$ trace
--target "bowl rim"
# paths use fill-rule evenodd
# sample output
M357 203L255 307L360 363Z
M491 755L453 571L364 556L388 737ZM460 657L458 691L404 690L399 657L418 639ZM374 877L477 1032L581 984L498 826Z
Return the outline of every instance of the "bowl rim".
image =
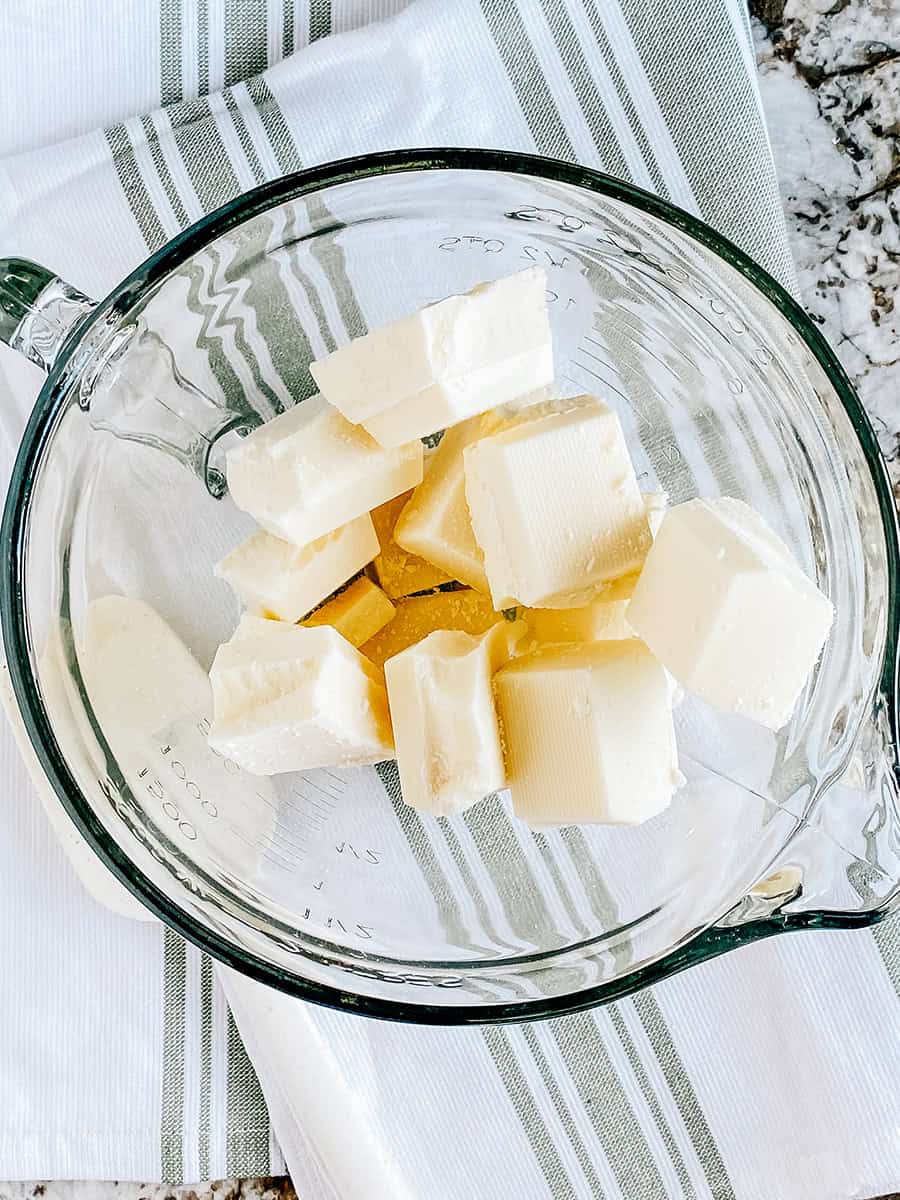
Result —
M606 1003L661 980L689 966L756 939L792 929L865 927L882 919L890 909L887 905L860 912L828 910L778 914L725 929L714 924L699 928L679 946L615 980L566 995L499 1005L437 1005L367 996L295 975L230 942L174 902L133 863L107 834L72 775L56 741L31 670L28 635L23 604L25 536L33 482L57 414L81 368L76 353L90 330L111 317L125 314L149 288L214 239L274 206L340 184L406 172L450 170L519 174L566 184L621 202L683 232L734 268L779 309L825 372L848 415L869 467L877 496L887 549L889 613L897 613L900 578L900 533L889 475L873 428L854 387L816 325L786 289L739 247L694 215L630 183L578 164L515 152L457 148L400 149L342 159L288 174L237 196L179 233L124 278L69 335L40 391L19 448L4 509L0 538L4 561L0 574L0 614L11 682L28 734L51 786L78 830L112 874L161 921L227 966L296 997L333 1008L390 1020L447 1025L511 1022L564 1015ZM888 719L897 773L898 689L898 621L888 621L880 687L888 702Z

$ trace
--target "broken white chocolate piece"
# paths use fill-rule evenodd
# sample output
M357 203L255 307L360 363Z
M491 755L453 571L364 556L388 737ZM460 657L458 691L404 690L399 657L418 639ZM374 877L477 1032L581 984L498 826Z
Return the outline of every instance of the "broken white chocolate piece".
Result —
M776 731L786 724L827 639L833 619L833 605L800 568L786 546L751 507L736 499L724 498L711 500L697 499L673 507L667 512L634 591L626 619L682 686L718 708L741 713Z
M253 774L265 775L330 766L351 766L381 761L393 755L393 743L385 689L379 671L331 626L312 628L245 616L235 637L218 649L210 673L213 694L214 718L209 735L209 745Z
M507 776L515 814L533 827L589 823L638 824L664 811L682 780L678 770L669 681L665 671L643 643L634 638L546 649L514 659L495 676L494 683L506 753Z
M551 384L554 375L552 345L546 298L546 281L543 269L535 267L494 281L482 283L463 295L452 296L354 340L309 367L320 390L350 422L363 426L382 446L395 447L453 425L488 408L515 401L535 389Z
M607 582L640 568L652 541L645 507L617 415L596 398L586 396L527 409L511 425L470 445L464 452L466 497L476 539L483 553L485 569L495 607L504 609L518 603L530 607L570 608L588 602Z
M517 623L501 620L480 637L456 631L437 631L385 662L385 669L389 703L394 724L398 767L404 800L416 809L439 816L454 816L504 785L504 765L491 684L492 676L507 661Z
M238 546L216 566L216 574L228 582L249 610L288 622L298 621L371 561L378 552L379 546L371 518L367 513L301 548L260 530Z
M423 446L418 440L386 451L366 431L347 422L322 396L313 396L258 428L227 454L227 479L232 501L270 533L301 547L351 521L422 481Z

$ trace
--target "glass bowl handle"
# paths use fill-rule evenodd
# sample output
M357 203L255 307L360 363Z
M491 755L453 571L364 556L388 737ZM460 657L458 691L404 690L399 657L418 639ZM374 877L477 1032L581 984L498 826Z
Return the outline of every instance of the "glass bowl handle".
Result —
M17 258L0 258L0 340L17 350L42 369L49 372L63 343L95 306L94 301L44 267L25 259Z
M224 451L230 439L220 440L227 434L242 436L261 421L259 415L240 396L233 405L214 399L181 372L168 345L139 318L116 317L115 321L97 321L88 328L79 349L78 404L90 413L91 427L107 431L122 439L154 446L180 461L202 480L210 494L217 498L225 493ZM49 373L62 347L73 336L79 340L82 325L97 303L44 267L23 258L0 258L0 339Z

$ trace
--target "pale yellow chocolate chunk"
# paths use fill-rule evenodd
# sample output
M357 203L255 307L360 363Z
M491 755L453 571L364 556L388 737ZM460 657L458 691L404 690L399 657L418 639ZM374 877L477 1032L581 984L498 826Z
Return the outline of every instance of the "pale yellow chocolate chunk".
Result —
M554 647L515 659L495 675L494 684L506 752L507 778L516 815L534 827L590 823L637 824L662 812L683 780L679 773L671 707L671 691L667 673L642 642L633 638Z
M373 637L394 617L395 607L379 586L366 577L361 577L314 612L303 624L309 626L331 625L354 646L359 647Z
M463 451L489 431L496 424L487 413L470 419L447 431L430 459L425 476L403 508L393 533L398 545L443 569L453 578L486 593L490 590L484 568L483 554L475 539L466 499Z
M634 572L604 586L598 597L586 605L565 609L519 609L519 615L526 625L528 631L519 649L534 649L541 645L584 643L603 640L615 640L636 636L626 620L626 610L640 574Z
M404 801L418 810L440 816L454 816L505 785L504 762L492 690L492 677L507 660L519 623L501 620L479 637L457 631L437 631L385 662L386 682L395 735L398 766Z
M215 717L209 735L209 745L253 774L266 775L330 766L353 766L377 762L391 756L393 743L386 693L380 672L332 627L312 628L245 616L231 641L219 647L210 672Z
M364 430L347 422L322 396L312 396L255 430L227 454L227 480L232 501L274 536L301 547L347 523L420 483L423 471L423 446L419 440L389 451L381 447Z
M377 555L379 545L370 515L365 513L350 522L302 547L295 546L262 530L258 531L238 546L216 566L216 574L227 581L250 611L295 623L370 562Z
M570 608L589 602L607 582L640 568L652 542L645 506L617 415L598 399L584 396L526 410L513 425L475 442L464 451L466 496L476 538L484 554L484 563L495 607L506 608L518 604L538 608Z
M470 588L410 597L398 601L394 618L377 634L360 648L364 655L378 665L437 630L458 630L472 634L481 634L502 617L491 606L490 598Z
M679 682L714 707L740 713L775 731L787 724L827 639L834 617L833 604L806 575L781 539L750 506L738 499L722 497L715 499L696 499L674 506L666 514L638 582L628 612L628 621Z
M401 547L394 539L395 526L400 513L409 500L412 493L408 491L375 509L371 514L381 549L373 564L376 577L386 595L392 600L428 590L452 581L453 577L433 564Z
M481 283L465 294L448 297L392 324L375 329L309 366L320 389L351 423L362 425L382 446L395 446L451 426L492 406L517 401L531 390L552 383L554 370L552 341L546 298L547 279L542 268L532 267L512 275Z

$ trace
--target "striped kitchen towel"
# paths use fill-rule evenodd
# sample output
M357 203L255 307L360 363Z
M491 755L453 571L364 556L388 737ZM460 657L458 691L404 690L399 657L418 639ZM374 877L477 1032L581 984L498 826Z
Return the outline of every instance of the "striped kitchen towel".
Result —
M0 1178L99 1177L177 1180L278 1171L283 1151L302 1199L529 1200L613 1197L819 1200L888 1191L900 1181L899 962L882 933L803 938L760 945L594 1013L518 1028L429 1030L380 1024L311 1008L222 971L171 933L105 912L79 891L30 792L10 739L0 745L0 929L7 967L0 982ZM793 276L759 102L747 14L737 0L206 0L84 0L78 5L1 7L0 252L31 255L95 296L198 216L264 179L331 159L378 149L444 144L510 148L576 160L632 180L705 217L789 285ZM40 380L33 367L0 348L5 470ZM221 349L239 379L257 370L238 341Z

